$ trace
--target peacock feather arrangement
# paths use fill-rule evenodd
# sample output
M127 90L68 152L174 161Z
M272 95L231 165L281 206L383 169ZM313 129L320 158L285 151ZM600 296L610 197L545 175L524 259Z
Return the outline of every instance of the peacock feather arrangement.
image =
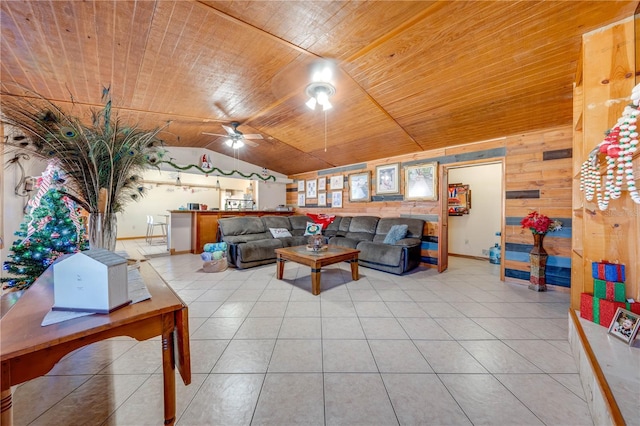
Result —
M102 99L105 104L102 109L92 111L84 121L65 112L59 107L42 96L21 86L12 89L6 84L1 84L1 122L13 128L1 143L3 152L26 153L36 158L47 160L55 159L68 178L65 193L91 214L89 230L90 239L95 238L94 246L115 250L115 213L122 212L128 202L137 200L144 195L145 189L142 183L141 172L160 163L164 154L163 144L158 135L164 128L157 128L152 131L141 129L136 125L125 125L112 110L110 90L103 87ZM92 235L92 222L97 232Z

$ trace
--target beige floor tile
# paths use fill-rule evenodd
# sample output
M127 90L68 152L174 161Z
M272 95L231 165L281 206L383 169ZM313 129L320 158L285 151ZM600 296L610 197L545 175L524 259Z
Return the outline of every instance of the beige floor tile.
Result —
M357 316L355 308L353 304L350 300L346 301L338 301L321 299L321 313L322 317L355 317Z
M191 369L193 374L200 373L210 373L218 359L226 348L230 340L203 340L191 339L190 342Z
M107 366L138 343L135 339L129 338L123 339L112 339L91 344L79 349L64 357L48 374L51 375L77 375L96 374Z
M369 344L379 371L383 373L432 373L433 371L425 359L411 340L368 340Z
M503 340L504 343L542 370L546 373L578 373L576 363L573 357L547 342L543 340Z
M265 373L272 355L275 343L274 339L268 340L235 340L231 341L214 367L212 373Z
M348 290L352 301L357 302L355 301L362 302L381 302L382 300L380 296L377 291L373 290L366 290L359 289L355 290Z
M471 425L470 421L446 388L435 374L383 374L382 377L390 399L397 417L401 425Z
M468 318L435 318L435 321L451 335L456 340L483 340L496 339L496 337L487 331L472 320Z
M323 342L323 367L325 372L379 372L366 340L328 340Z
M538 417L546 424L553 425L567 424L578 425L590 425L592 422L587 403L571 392L567 392L566 388L548 375L540 374L512 375L508 374L497 374L496 378L506 387Z
M322 335L321 318L311 317L285 317L282 323L278 336L279 339L321 339Z
M243 318L209 318L192 334L191 338L196 339L230 339L234 337L244 320Z
M568 389L581 399L586 400L581 380L579 374L550 374L550 376Z
M221 306L223 302L219 301L202 301L196 300L188 304L188 308L189 318L203 317L208 318Z
M460 341L460 344L491 373L541 373L542 371L501 341L497 340L492 340L488 341Z
M138 343L98 373L101 374L150 374L158 370L162 365L162 345L160 341L152 340L138 342Z
M387 307L392 313L396 318L406 317L423 318L430 317L416 302L410 301L385 301Z
M420 302L419 305L430 317L437 318L464 317L466 316L461 312L457 310L450 304L446 302Z
M437 373L455 373L459 374L470 373L487 373L487 370L456 341L452 341L416 340L414 343L418 349L423 355L433 370Z
M279 290L265 290L258 299L259 303L261 301L267 302L272 301L288 301L291 295L292 290L290 287L289 289Z
M213 374L208 376L199 390L178 421L179 425L191 425L195 426L214 425L249 425L251 421L264 379L264 374Z
M357 313L358 317L393 317L393 313L389 310L384 302L376 302L354 301L353 303Z
M408 339L408 336L396 318L379 318L365 317L360 319L361 324L367 339Z
M324 425L323 384L323 374L298 374L267 373L251 424L255 426L260 425L270 426L275 425Z
M282 322L282 318L266 317L257 318L249 317L243 323L234 337L236 339L273 339L277 338L280 328Z
M248 317L283 317L287 308L287 301L257 301L250 312Z
M322 339L365 339L365 335L359 319L355 317L334 317L324 317L321 319L322 323Z
M37 418L31 425L60 425L62 420L65 426L84 425L100 425L150 377L150 375L95 375L85 382L78 388L68 395L57 404Z
M323 366L322 345L320 340L304 340L302 339L288 340L279 339L276 343L268 368L268 373L323 372Z
M398 321L411 339L428 340L451 340L452 338L434 319L428 318L397 318Z
M332 374L328 373L324 375L325 398L325 407L326 425L374 425L378 426L397 425L397 420L381 378L379 374Z
M503 318L473 318L473 321L499 339L534 339L537 337L524 328L517 325L511 319Z
M475 425L544 425L534 414L494 377L490 375L480 374L469 375L465 374L443 374L438 376L469 419Z
M414 302L405 291L398 289L377 289L378 293L383 301L388 302Z
M307 301L290 301L288 304L287 309L285 313L285 317L321 317L320 306L320 300L319 300Z
M241 318L247 317L253 308L256 302L248 302L226 301L212 314L212 317Z

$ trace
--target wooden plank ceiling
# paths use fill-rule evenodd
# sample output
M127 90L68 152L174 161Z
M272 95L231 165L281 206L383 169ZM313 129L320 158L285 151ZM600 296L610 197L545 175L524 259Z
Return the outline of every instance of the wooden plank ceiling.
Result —
M122 118L151 128L171 122L162 136L168 145L206 148L288 175L489 139L572 122L572 88L582 34L633 15L636 2L424 1L363 2L355 1L1 1L1 82L18 82L77 114L90 107L101 107L102 87L110 87L114 105ZM335 61L333 108L326 113L306 109L305 87L311 81L310 68L323 58ZM244 147L235 153L217 138L201 132L224 133L221 124L240 121L239 131L264 135L257 147Z

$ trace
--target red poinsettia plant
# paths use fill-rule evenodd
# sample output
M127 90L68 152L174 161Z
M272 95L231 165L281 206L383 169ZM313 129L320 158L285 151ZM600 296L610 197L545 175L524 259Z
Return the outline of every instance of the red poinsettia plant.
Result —
M521 222L522 228L529 228L533 234L545 234L548 232L552 232L560 230L562 228L562 224L560 221L551 219L547 216L539 213L537 211L533 211L523 218Z

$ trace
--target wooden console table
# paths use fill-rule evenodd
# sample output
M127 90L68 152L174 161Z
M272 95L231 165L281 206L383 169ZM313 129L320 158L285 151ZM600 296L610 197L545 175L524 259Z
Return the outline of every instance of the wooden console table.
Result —
M160 335L164 384L164 424L173 425L175 421L176 404L175 387L175 371L176 365L185 385L191 384L191 375L188 318L188 307L162 279L150 265L142 262L140 272L152 299L124 307L107 315L97 314L78 318L43 327L40 324L53 305L53 272L51 267L13 304L3 302L0 323L0 347L2 400L1 405L0 424L7 426L12 424L11 386L45 375L65 355L83 346L117 336L129 336L139 340L144 340Z

